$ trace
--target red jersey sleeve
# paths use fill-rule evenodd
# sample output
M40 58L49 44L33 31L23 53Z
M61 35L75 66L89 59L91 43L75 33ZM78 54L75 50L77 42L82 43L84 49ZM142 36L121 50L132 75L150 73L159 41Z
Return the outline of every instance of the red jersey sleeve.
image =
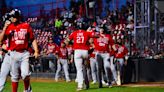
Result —
M69 39L72 40L74 36L74 32L70 34Z

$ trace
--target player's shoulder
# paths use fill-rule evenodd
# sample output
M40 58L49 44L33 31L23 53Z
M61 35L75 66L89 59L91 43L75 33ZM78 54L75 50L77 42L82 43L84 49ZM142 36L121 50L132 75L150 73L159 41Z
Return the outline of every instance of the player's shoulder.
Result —
M26 22L23 22L19 25L29 27L30 25L30 24Z
M11 24L9 24L8 28L7 26L8 29L14 27L14 24L12 22Z
M75 32L74 30L71 34L70 32L70 35L73 35L77 33L76 29Z

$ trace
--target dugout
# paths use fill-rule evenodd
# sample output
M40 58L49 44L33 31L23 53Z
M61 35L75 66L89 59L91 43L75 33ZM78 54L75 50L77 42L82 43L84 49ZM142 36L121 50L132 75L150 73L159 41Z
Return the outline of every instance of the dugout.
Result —
M130 58L126 67L125 66L124 77L124 81L125 83L136 82L159 82L164 81L164 59L154 59L138 58Z

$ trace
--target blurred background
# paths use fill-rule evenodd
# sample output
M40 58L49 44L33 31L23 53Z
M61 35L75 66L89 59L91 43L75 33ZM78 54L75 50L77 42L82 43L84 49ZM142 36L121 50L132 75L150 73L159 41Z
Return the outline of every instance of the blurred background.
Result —
M0 17L14 8L19 8L22 12L22 16L23 20L29 23L32 27L36 37L42 57L46 57L47 46L49 39L53 39L53 42L59 45L61 41L67 37L71 32L76 29L76 24L81 21L85 22L87 30L91 25L95 27L97 32L100 26L103 26L107 32L107 33L111 34L114 41L121 39L128 49L129 53L128 54L131 59L130 61L135 61L129 65L128 70L134 70L136 71L131 71L129 77L133 73L137 81L141 79L154 81L159 80L164 80L164 73L161 67L164 67L164 63L157 61L163 61L164 55L164 0L0 0ZM54 73L54 69L51 69L48 59L44 60L40 59L39 62L33 62L32 67L32 71L34 72L34 76L37 76L35 72L46 73L47 72ZM2 30L4 24L1 17L0 22L0 30ZM75 68L70 68L69 72L75 73ZM154 70L148 71L148 70L152 69L152 65ZM59 22L59 25L56 25L57 22ZM157 72L156 76L153 74ZM74 67L72 64L70 67ZM145 63L140 61L145 61ZM146 62L151 61L153 62Z

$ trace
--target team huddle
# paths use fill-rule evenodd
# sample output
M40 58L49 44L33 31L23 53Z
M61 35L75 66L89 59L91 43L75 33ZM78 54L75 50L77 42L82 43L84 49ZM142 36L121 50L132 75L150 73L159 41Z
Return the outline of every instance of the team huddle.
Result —
M117 40L117 43L115 43L110 35L105 33L104 29L100 27L98 33L91 29L86 31L84 30L83 29L83 25L82 22L80 26L79 24L78 30L74 31L68 38L67 41L69 41L73 40L74 58L74 60L77 72L77 82L78 84L77 91L83 89L83 81L85 85L85 89L87 89L89 88L89 84L87 72L88 65L90 65L92 78L93 82L92 81L93 84L97 82L98 82L99 86L99 88L102 88L103 84L107 85L107 86L111 87L113 82L115 82L118 84L116 85L121 85L121 73L124 62L124 57L127 55L128 51L126 47L122 44L122 40L120 39ZM106 84L104 81L104 77L106 77ZM116 69L118 69L119 72L116 72ZM116 68L114 67L118 66L118 68ZM104 71L106 73L103 73L103 69ZM112 72L112 74L109 73Z
M94 27L89 28L86 30L84 29L84 25L81 21L77 27L77 29L73 31L70 35L61 41L60 47L52 42L53 39L49 40L48 49L47 53L49 57L55 57L55 61L57 62L57 70L55 76L55 80L58 81L59 77L59 73L63 67L65 78L67 82L71 81L69 76L68 67L68 63L75 63L77 74L76 72L77 91L89 88L88 70L90 69L92 78L92 84L98 83L100 89L105 85L111 88L114 82L118 85L121 85L122 70L124 64L126 65L127 61L127 57L128 51L124 44L122 39L118 37L117 42L113 40L111 35L106 33L106 31L103 27L99 27L99 31L96 32ZM8 73L10 72L12 84L12 92L17 92L18 84L20 77L24 82L24 92L32 92L30 84L30 77L29 60L30 54L28 48L32 46L34 50L34 55L36 59L38 55L38 49L37 42L33 34L32 29L28 23L22 23L20 20L20 10L14 9L7 15L11 17L5 17L6 22L5 22L3 30L0 35L0 41L7 46L6 47L7 52L5 55L2 65L0 75L0 92L3 90ZM29 40L30 42L32 44L29 44Z

